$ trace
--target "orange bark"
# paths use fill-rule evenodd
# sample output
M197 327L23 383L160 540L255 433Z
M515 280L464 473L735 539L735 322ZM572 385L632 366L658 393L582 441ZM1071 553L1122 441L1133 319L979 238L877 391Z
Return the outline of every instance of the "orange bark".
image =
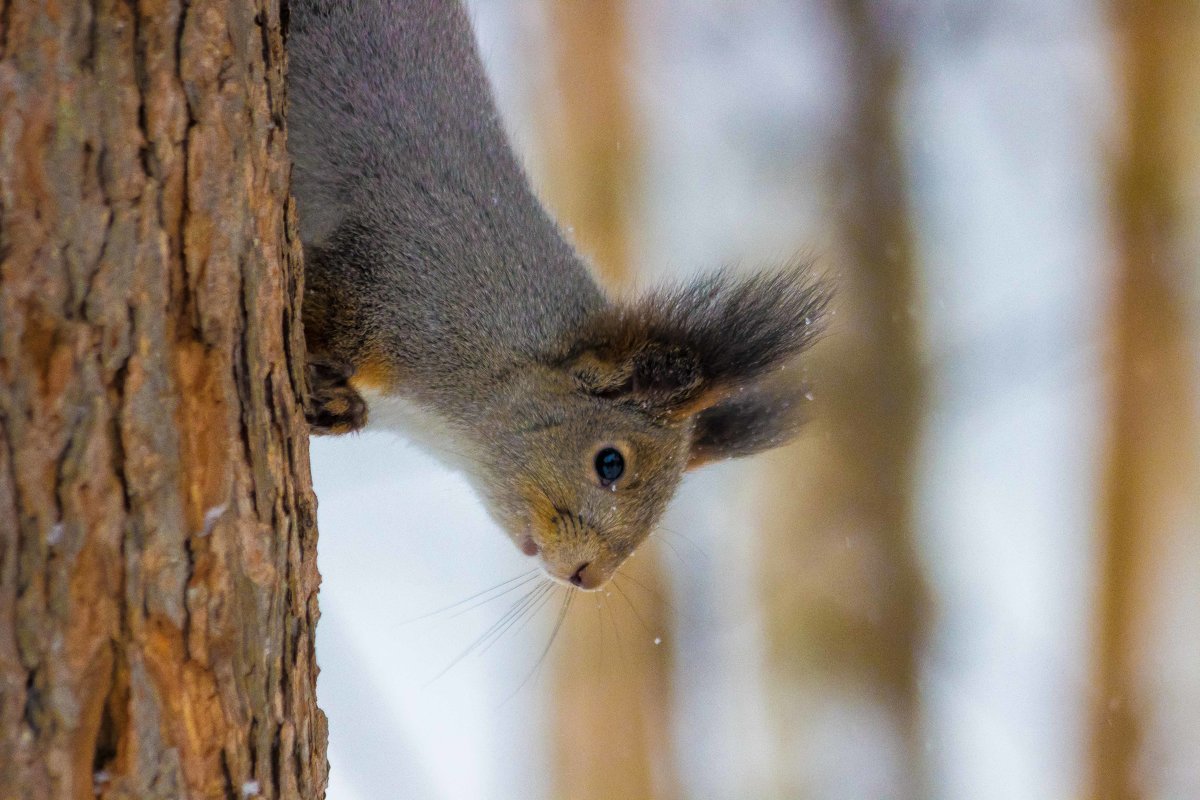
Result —
M0 8L0 639L0 798L320 797L325 786L325 719L315 705L316 533L304 418L299 251L290 209L284 130L284 57L279 10L273 0L142 0L3 0Z

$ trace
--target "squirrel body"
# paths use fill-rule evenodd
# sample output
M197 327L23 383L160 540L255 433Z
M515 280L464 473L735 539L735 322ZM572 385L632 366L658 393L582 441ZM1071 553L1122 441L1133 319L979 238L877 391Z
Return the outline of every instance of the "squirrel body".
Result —
M465 12L458 0L291 0L289 12L289 149L306 263L304 308L314 432L336 434L371 424L400 430L467 475L496 520L524 553L539 556L548 575L586 590L601 587L655 525L686 468L719 458L743 455L782 443L796 431L800 388L776 375L817 337L829 294L800 266L739 278L726 270L625 303L610 299L537 199L504 133Z

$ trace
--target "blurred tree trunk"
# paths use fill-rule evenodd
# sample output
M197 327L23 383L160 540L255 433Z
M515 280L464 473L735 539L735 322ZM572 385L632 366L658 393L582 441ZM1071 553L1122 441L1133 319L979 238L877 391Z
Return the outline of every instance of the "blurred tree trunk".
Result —
M1113 314L1113 397L1099 576L1097 677L1093 722L1091 796L1100 800L1159 796L1167 753L1148 753L1145 743L1153 702L1176 703L1184 698L1153 697L1172 690L1160 673L1174 654L1155 652L1151 632L1155 597L1165 576L1173 539L1188 537L1195 555L1200 496L1195 353L1187 327L1184 296L1188 280L1195 281L1196 262L1184 256L1181 205L1190 198L1185 187L1177 184L1185 152L1199 141L1197 87L1184 78L1195 75L1196 44L1200 41L1200 6L1190 0L1131 0L1113 5L1119 66L1125 89L1125 136L1113 173L1117 265ZM1173 593L1168 602L1179 603L1186 595ZM1194 778L1196 754L1188 754Z
M302 397L303 340L299 321L300 261L290 205L284 134L284 59L279 10L274 0L142 0L6 0L0 3L0 770L1 798L317 798L325 786L325 719L315 704L316 538Z
M896 112L904 64L905 39L894 26L902 10L892 3L838 0L831 5L843 36L848 97L846 122L832 178L841 215L838 312L834 331L814 354L814 421L776 473L763 569L771 677L781 732L780 792L783 797L926 797L917 667L925 626L923 582L914 551L914 494L923 389L918 350L917 270Z
M628 260L628 199L633 191L636 135L629 106L626 66L630 61L625 26L626 8L624 0L589 0L579 3L564 3L545 0L552 35L552 66L556 104L547 104L540 115L541 143L546 157L545 184L547 199L581 251L587 256L609 287L628 285L632 277Z
M670 739L669 688L670 660L668 647L654 645L655 637L669 641L667 611L655 597L665 594L654 548L644 548L603 592L577 596L557 649L554 734L557 796L580 800L628 800L633 797L667 800L678 795ZM619 0L599 0L583 3L546 2L554 43L553 66L558 103L542 114L547 200L583 252L590 257L610 288L630 281L627 248L627 209L635 151L625 68L629 61L625 25L625 4Z

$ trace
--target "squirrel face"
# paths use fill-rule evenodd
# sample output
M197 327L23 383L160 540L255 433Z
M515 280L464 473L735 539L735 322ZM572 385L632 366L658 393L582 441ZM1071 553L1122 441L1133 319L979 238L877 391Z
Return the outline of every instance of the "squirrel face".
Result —
M546 370L535 380L523 380L500 417L528 421L518 428L501 432L495 424L487 448L486 476L481 484L494 518L525 554L539 558L547 574L558 581L588 590L600 588L648 536L664 510L687 464L692 424L687 420L658 420L635 407L581 393L567 376Z
M649 294L633 306L609 305L571 332L557 352L510 371L476 426L478 485L496 519L523 552L540 558L549 576L582 589L600 588L651 533L686 470L717 459L744 455L781 444L793 435L802 418L795 400L804 393L782 368L815 338L827 295L799 269L739 279L723 271L680 290Z

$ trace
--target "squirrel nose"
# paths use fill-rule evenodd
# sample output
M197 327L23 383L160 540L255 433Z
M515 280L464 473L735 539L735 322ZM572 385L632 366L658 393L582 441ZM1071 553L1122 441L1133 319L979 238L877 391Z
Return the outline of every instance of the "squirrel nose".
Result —
M603 583L603 579L600 574L599 570L592 568L592 562L584 562L576 569L569 579L570 583L579 588L585 590L593 590L599 587Z

